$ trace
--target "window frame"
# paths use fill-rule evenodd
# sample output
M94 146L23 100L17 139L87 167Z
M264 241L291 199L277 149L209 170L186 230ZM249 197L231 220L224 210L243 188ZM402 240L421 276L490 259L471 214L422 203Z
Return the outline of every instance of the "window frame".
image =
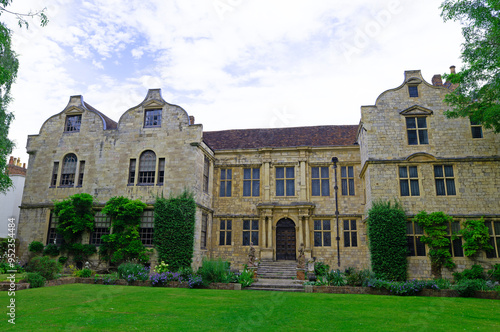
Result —
M46 245L50 244L61 245L65 242L62 235L58 233L57 232L56 230L58 226L58 216L56 215L55 214L53 210L51 210L49 216L49 222L46 241Z
M260 197L260 167L254 167L252 168L243 168L243 197ZM250 173L248 178L246 173ZM249 194L246 193L249 191Z
M154 246L154 210L144 210L141 215L140 219L139 229L139 233L140 239L144 246L149 247ZM144 227L149 226L151 227Z
M232 168L221 168L220 176L219 197L232 197Z
M490 238L490 243L493 247L493 249L489 251L486 252L486 258L490 259L491 258L495 259L500 257L500 220L495 220L491 219L493 220L485 220L485 224L488 229Z
M411 220L407 220L407 229L406 233L407 243L407 257L426 257L427 255L426 249L426 245L419 240L424 234L423 228L419 226L417 222ZM423 250L423 255L422 253Z
M445 237L449 240L449 251L452 257L464 257L463 243L462 236L459 234L461 226L459 221L452 221L447 224L447 229L446 229L448 236ZM459 227L453 227L457 225Z
M429 145L428 127L427 120L428 116L417 116L413 115L411 116L405 116L405 125L407 137L407 141L408 145ZM422 125L420 121L418 121L424 119L425 128L420 125ZM413 118L414 124L409 124L409 120ZM414 125L414 127L410 127L409 125ZM412 135L409 135L411 131Z
M221 219L219 222L219 246L231 246L232 244L232 219Z
M203 180L203 192L205 193L209 193L209 182L210 166L210 162L209 158L205 155L204 157L204 161Z
M257 246L259 245L259 220L257 219L245 219L243 220L242 231L242 246L248 246L252 245ZM246 234L247 236L248 242L244 241L246 240Z
M483 128L482 124L478 121L473 121L472 119L468 119L470 120L471 133L472 139L479 139L484 138L483 133Z
M329 219L313 219L313 243L314 247L332 247L332 221ZM327 224L324 222L328 222L328 229L325 228ZM329 245L324 243L329 241Z
M419 96L419 92L418 85L408 85L408 93L410 98L418 98Z
M67 133L80 132L82 120L82 114L72 114L70 115L66 115L65 123L64 128L64 133ZM77 121L75 122L70 119L75 119L76 117Z
M53 167L51 179L50 187L53 188L57 187L58 174L59 170L59 162L55 161L57 162L54 162Z
M317 197L321 196L326 197L330 196L330 166L311 166L311 196ZM326 172L324 173L325 168ZM326 175L326 177L323 176ZM316 187L315 185L316 182Z
M282 197L292 197L296 196L295 179L295 166L276 166L275 169L275 186L276 184L275 192L275 196ZM278 174L279 170L283 170L283 176L279 178ZM283 194L278 193L279 188L283 188ZM293 175L293 177L289 177L289 175Z
M358 247L358 239L357 235L358 231L357 226L357 220L355 219L344 219L343 222L344 244L345 249L346 248L351 247Z
M200 239L200 249L207 249L207 240L208 220L208 214L204 212L202 214L201 224Z
M157 128L161 127L162 117L162 109L146 109L144 112L144 128Z
M419 181L418 166L414 165L406 165L402 166L398 166L398 176L399 182L400 196L405 197L413 197L420 196L420 185ZM402 177L402 169L405 169L406 175L405 177ZM412 184L416 182L416 191ZM412 175L413 168L415 172L416 175ZM404 185L407 191L403 191Z
M342 196L355 196L355 189L354 170L354 166L350 166L346 165L348 166L341 166L340 168L341 186L341 192Z
M457 190L456 191L455 178L456 180L455 172L452 164L437 164L433 165L434 181L436 189L436 196L456 196ZM436 171L440 167L442 176L439 176ZM447 169L450 170L451 168L451 175L447 175ZM451 191L453 193L448 193Z
M89 237L89 244L99 246L103 243L101 238L103 235L107 235L111 234L111 218L105 214L100 211L96 211L94 218L94 229L91 233Z
M61 169L61 174L59 182L59 187L74 187L75 185L76 175L78 163L78 157L73 153L69 153L64 156ZM74 165L66 165L70 163ZM73 158L73 161L68 159Z
M137 185L146 186L151 186L155 185L156 177L156 165L158 159L155 152L151 150L147 150L142 152L139 158L138 172ZM150 155L154 157L153 161L146 159L147 158L151 159L153 158L147 156Z

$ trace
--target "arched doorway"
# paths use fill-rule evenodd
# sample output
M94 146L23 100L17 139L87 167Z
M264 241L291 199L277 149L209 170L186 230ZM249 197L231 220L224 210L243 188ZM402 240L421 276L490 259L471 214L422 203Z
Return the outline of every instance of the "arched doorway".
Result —
M296 260L296 239L295 224L292 220L287 218L282 218L284 219L279 220L276 226L276 260Z

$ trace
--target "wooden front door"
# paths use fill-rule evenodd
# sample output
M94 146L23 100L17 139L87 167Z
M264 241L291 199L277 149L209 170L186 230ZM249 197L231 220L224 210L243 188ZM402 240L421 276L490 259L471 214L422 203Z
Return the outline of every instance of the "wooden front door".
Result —
M276 228L276 260L296 260L296 238L295 225L293 221L289 219L283 219L278 222Z

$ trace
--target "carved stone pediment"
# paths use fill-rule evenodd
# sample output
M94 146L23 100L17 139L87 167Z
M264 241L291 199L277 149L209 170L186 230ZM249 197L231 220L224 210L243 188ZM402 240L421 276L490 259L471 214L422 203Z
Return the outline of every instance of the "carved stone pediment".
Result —
M433 111L431 110L418 105L415 105L401 111L400 112L401 115L406 116L413 116L417 115L424 116L428 116L433 114Z

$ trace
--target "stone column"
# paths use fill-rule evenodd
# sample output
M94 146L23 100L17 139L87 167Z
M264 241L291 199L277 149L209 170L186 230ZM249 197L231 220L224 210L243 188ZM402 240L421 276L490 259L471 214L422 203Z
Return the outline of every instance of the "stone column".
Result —
M273 227L272 226L272 219L271 221L268 217L268 232L267 237L268 235L267 248L273 249L272 248L273 244L272 237L273 232L272 231Z
M309 227L310 219L312 219L308 216L309 217L305 217L305 247L307 250L311 250L310 241L310 232Z
M299 216L297 229L298 235L298 243L299 247L303 245L304 245L303 232L303 217L301 217Z
M307 192L306 173L306 161L301 159L300 164L300 181L301 181L300 185L299 200L302 201L307 201Z
M270 200L270 161L266 160L263 165L263 186L264 190L263 197L265 202L271 201Z
M260 243L259 247L262 249L267 247L266 244L266 226L265 219L267 219L263 216L262 215L259 219L259 223L260 239L259 238Z

